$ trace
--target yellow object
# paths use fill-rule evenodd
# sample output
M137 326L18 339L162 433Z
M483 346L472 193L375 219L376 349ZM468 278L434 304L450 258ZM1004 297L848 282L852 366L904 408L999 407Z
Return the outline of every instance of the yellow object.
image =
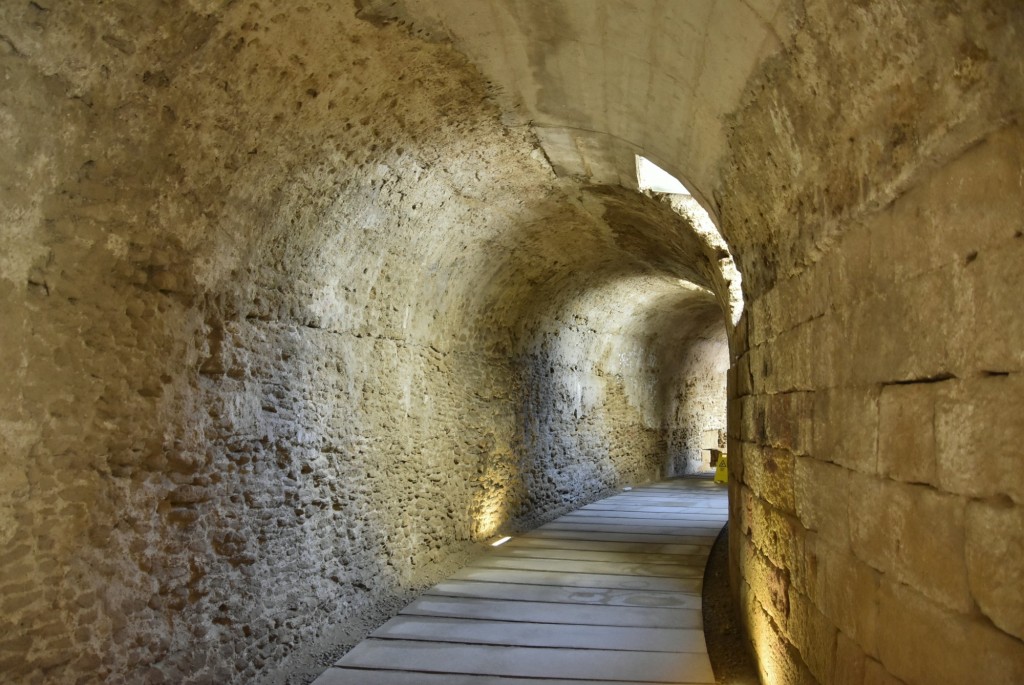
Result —
M727 455L723 453L719 456L716 467L714 478L715 483L728 483Z

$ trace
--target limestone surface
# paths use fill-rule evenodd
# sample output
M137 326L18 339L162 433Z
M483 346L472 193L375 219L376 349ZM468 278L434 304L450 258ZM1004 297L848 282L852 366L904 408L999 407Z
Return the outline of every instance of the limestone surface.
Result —
M283 679L293 654L342 649L387 618L417 591L448 575L494 535L549 520L618 486L646 482L671 470L664 437L670 426L711 421L676 409L656 350L707 357L703 329L679 333L680 312L698 310L725 331L714 290L718 265L690 224L664 203L624 188L557 178L531 130L503 126L492 87L462 54L408 26L372 20L347 3L39 2L0 6L0 227L0 366L5 373L0 410L0 680L21 683L248 683ZM715 412L695 399L688 412Z
M0 675L14 683L276 683L342 650L468 559L492 536L547 522L618 487L695 469L703 433L728 427L731 580L766 683L1018 683L1024 681L1024 627L1020 619L1024 334L1024 10L1017 0L953 0L925 3L818 0L587 0L329 0L310 2L12 0L0 3L0 563ZM668 199L637 191L636 154L681 179L693 197Z

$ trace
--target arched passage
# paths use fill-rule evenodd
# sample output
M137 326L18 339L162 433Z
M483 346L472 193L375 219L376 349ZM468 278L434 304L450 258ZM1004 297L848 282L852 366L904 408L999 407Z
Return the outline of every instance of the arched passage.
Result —
M729 412L735 585L767 682L830 682L849 672L916 682L1021 680L1019 411L1019 282L1021 132L1020 9L1013 3L956 2L930 6L819 2L585 3L458 3L411 1L397 5L323 3L284 9L268 3L8 3L0 12L3 135L0 357L10 380L2 396L2 669L25 681L249 682L331 623L369 620L458 561L498 522L547 516L632 477L657 473L674 369L692 346L659 335L682 325L696 300L671 279L685 278L722 296L714 256L667 207L632 192L634 155L644 154L680 178L715 217L743 272L746 314L730 332ZM556 455L599 446L603 456L574 475Z

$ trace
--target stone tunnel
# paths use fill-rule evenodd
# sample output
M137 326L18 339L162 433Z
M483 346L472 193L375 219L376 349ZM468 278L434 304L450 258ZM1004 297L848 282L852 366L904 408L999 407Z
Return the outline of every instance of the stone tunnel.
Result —
M248 0L3 0L0 15L0 672L8 683L278 683L304 649L356 641L424 588L453 572L494 536L527 529L620 488L701 470L705 435L720 430L729 461L729 566L734 598L764 683L1024 683L1024 6L1014 0L690 0ZM647 188L637 178L638 157L664 170L683 190Z

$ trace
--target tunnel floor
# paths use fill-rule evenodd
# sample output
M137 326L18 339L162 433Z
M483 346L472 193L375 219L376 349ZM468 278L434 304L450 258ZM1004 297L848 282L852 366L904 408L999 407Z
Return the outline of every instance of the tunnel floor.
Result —
M426 593L363 641L315 681L313 685L525 685L538 683L624 685L659 683L714 683L702 626L701 582L709 550L727 517L727 490L703 477L670 480L626 491L586 506L497 547Z

